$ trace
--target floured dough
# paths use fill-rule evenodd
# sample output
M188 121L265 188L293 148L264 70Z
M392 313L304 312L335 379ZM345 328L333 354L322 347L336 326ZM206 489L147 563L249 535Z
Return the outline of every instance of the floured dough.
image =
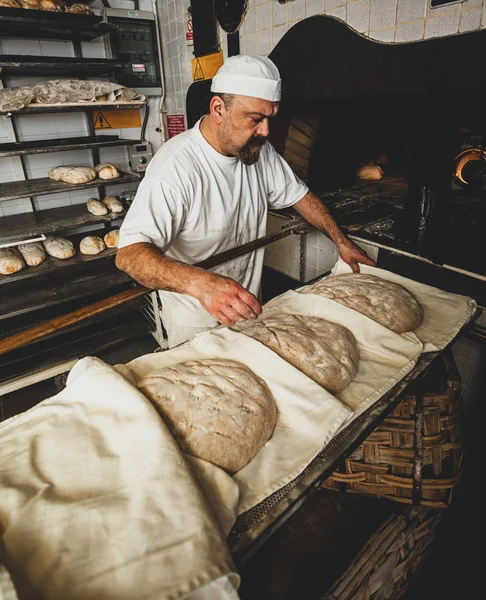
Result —
M26 244L21 244L17 247L22 256L28 266L37 266L43 263L46 259L46 253L43 246L41 242L35 242Z
M250 462L272 435L276 421L276 407L274 399L265 383L243 364L233 361L217 358L185 362L150 373L138 383L138 388L155 404L174 437L184 452L215 464L229 473L237 472Z
M13 274L21 270L25 267L25 263L20 253L14 248L0 248L0 275L8 275Z
M110 212L115 213L120 213L124 211L124 206L120 200L115 197L105 197L102 202L107 208Z
M120 230L116 229L109 232L105 235L103 239L105 244L107 248L114 248L118 247L119 235L119 231Z
M115 179L120 176L120 171L117 165L110 163L103 163L95 166L95 170L99 178L104 180Z
M100 237L96 236L87 236L81 240L79 248L82 255L96 255L105 250L105 243Z
M359 312L374 320L389 329L397 333L412 331L419 327L423 319L423 309L416 297L404 287L398 284L370 274L353 273L326 277L307 288L302 289L302 293L313 293L325 296Z
M48 176L51 180L60 181L73 184L82 184L90 182L96 178L96 172L93 168L85 167L60 166L52 168L48 173Z
M44 247L46 251L50 256L60 259L67 259L75 255L76 251L74 246L72 242L68 239L59 237L49 236L43 242Z
M99 216L105 215L108 213L108 209L106 205L102 202L95 198L92 198L87 201L87 209L91 214Z
M345 327L318 317L284 314L280 314L252 322L242 328L241 332L250 337L255 339L275 352L281 357L333 394L339 393L345 389L356 375L359 361L359 350L354 335Z

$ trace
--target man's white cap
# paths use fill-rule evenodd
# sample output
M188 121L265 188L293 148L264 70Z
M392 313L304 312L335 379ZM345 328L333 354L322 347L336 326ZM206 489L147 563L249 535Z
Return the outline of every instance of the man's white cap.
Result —
M211 91L217 93L226 93L254 97L273 102L280 101L281 95L281 83L280 74L275 64L267 57L243 55L237 55L227 59L217 72L212 81Z

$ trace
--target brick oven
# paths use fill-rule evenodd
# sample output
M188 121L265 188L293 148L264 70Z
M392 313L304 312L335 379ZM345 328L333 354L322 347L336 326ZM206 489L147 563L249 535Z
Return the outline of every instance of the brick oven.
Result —
M477 281L486 281L486 269L481 250L481 237L486 225L486 162L485 158L486 120L485 114L486 78L482 65L486 52L486 32L482 31L404 44L385 44L366 39L336 19L320 15L303 20L289 30L269 55L279 68L283 82L283 99L278 117L272 127L271 141L294 169L327 204L341 225L365 240L421 258L423 264L446 265L480 276ZM377 165L383 177L371 181L358 178L357 171L364 165Z

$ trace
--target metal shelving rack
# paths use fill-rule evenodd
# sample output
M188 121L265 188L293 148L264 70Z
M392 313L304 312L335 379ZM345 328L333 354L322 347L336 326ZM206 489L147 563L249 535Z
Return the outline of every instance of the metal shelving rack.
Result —
M34 198L46 194L97 188L100 196L106 195L105 186L139 182L140 176L123 172L119 178L107 181L95 180L86 184L74 185L43 178L28 179L24 163L25 156L74 150L90 150L92 166L100 163L99 148L141 143L139 139L121 139L116 135L96 136L91 112L104 107L119 108L148 109L145 102L105 103L98 102L66 105L30 105L19 111L0 113L5 122L10 141L0 145L0 159L10 157L17 161L17 171L23 174L23 180L0 184L0 202L22 198L30 198L32 212L0 217L0 245L12 245L48 234L68 234L73 241L87 234L76 235L75 228L93 225L110 227L112 221L118 221L124 217L124 213L95 216L88 212L84 203L45 210L36 209ZM45 320L56 311L68 312L79 305L122 291L134 284L130 278L117 270L114 264L116 250L109 249L91 257L78 254L65 261L49 257L39 267L27 267L12 276L0 276L0 293L2 337ZM107 76L116 81L116 72L126 64L114 59L83 58L81 43L93 40L108 33L112 26L102 21L102 17L5 8L0 8L0 37L60 40L69 40L73 43L74 57L56 57L0 55L0 87L5 76L21 75L87 78ZM0 360L0 395L65 371L67 364L56 348L75 345L85 356L148 330L144 317L137 304L136 311L128 309L118 321L114 312L108 319L90 322L26 347L22 353L7 355ZM82 111L86 116L87 136L21 142L18 135L17 116L28 114L67 112Z

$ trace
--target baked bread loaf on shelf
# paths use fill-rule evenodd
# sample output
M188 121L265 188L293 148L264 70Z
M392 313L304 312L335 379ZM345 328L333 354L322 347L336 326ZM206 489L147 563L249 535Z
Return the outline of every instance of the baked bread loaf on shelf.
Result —
M12 247L10 248L0 248L0 275L10 275L15 273L21 270L25 267L25 263L21 255L17 249Z
M81 254L86 255L95 255L100 253L105 250L106 247L104 241L100 237L96 236L85 236L81 241L79 247Z
M43 245L48 255L60 259L67 259L72 257L76 254L76 250L73 243L69 239L60 237L53 236L49 236L43 241Z
M113 213L121 213L125 210L124 206L120 200L118 198L114 197L107 196L102 201L109 211Z
M37 266L43 263L46 259L46 252L41 242L35 242L31 243L19 244L18 249L27 265L30 266Z
M119 235L119 231L120 230L116 229L111 231L106 234L105 235L103 239L105 244L107 248L114 248L118 247Z
M87 167L60 166L52 168L48 173L48 176L51 180L64 182L74 184L82 184L87 183L95 179L97 175L94 169Z
M99 178L104 180L117 179L120 175L120 170L118 166L112 163L103 163L95 166L95 170Z
M95 198L90 198L87 202L87 209L90 213L94 215L101 216L108 214L108 209L106 205L102 202Z

